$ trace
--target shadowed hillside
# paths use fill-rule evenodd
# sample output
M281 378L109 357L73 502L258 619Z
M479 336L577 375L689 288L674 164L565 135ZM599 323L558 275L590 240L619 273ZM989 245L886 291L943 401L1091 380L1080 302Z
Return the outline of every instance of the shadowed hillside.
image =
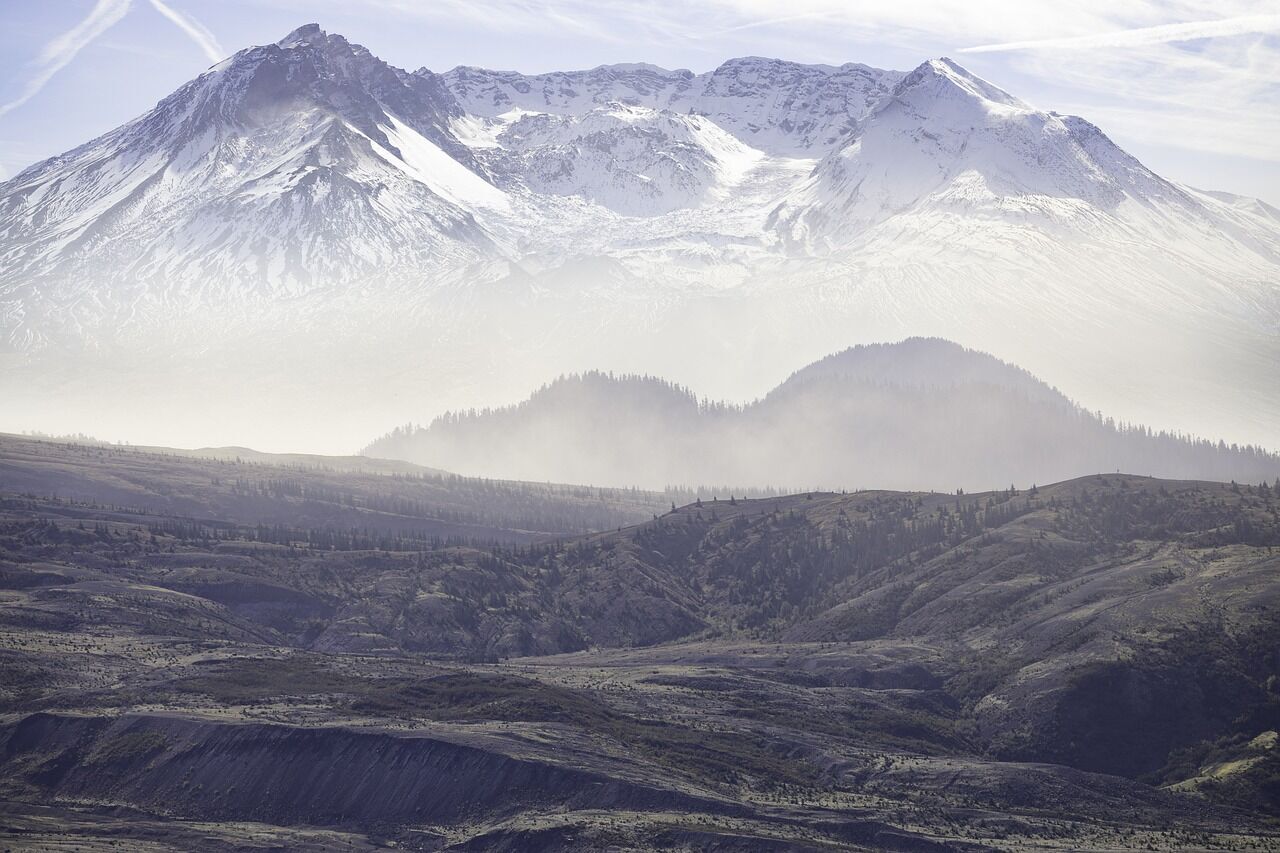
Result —
M104 511L143 512L161 519L164 525L216 532L236 527L253 529L261 540L311 537L318 542L333 537L385 547L419 547L426 542L527 542L543 537L609 529L643 520L670 507L679 494L468 478L392 460L262 453L244 448L175 449L122 446L88 441L62 441L0 435L0 491L62 502L71 512Z
M1083 409L1022 369L940 339L914 339L895 344L855 347L805 367L760 400L741 407L701 401L691 391L656 378L589 373L561 378L509 408L446 414L424 428L401 428L371 444L364 453L490 477L499 472L524 479L638 485L656 489L672 483L776 484L790 487L972 489L1055 481L1090 473L1121 470L1157 476L1255 482L1280 475L1280 456L1252 447L1241 448L1117 423Z

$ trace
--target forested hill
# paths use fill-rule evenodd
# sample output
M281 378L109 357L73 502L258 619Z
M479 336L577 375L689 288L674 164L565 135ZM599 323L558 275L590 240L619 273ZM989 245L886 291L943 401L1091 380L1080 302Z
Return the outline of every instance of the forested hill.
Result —
M473 475L660 488L670 484L715 482L809 488L980 489L1056 481L1091 473L1121 471L1152 476L1255 483L1280 476L1280 456L1260 448L1238 446L1121 423L1081 407L1023 369L944 340L916 338L893 344L855 347L805 367L758 401L740 407L700 400L691 390L653 377L588 373L559 378L519 404L499 409L446 414L425 427L402 427L370 444L365 455L402 459Z

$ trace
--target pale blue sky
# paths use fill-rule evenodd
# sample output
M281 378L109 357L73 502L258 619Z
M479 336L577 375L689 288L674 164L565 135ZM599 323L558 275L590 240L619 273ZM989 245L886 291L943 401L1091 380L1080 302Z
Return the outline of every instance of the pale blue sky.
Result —
M301 23L316 21L401 67L443 70L462 64L540 72L631 60L704 71L735 55L764 55L806 62L856 62L906 70L928 58L948 54L980 75L1042 108L1083 115L1164 176L1196 186L1255 195L1280 206L1280 5L1242 0L1082 0L1068 4L1034 0L878 0L872 4L839 0L708 0L678 3L607 0L245 0L0 0L0 176L10 176L35 161L66 150L147 110L170 91L211 64L211 57L278 39ZM1033 44L978 53L964 49L1012 42Z

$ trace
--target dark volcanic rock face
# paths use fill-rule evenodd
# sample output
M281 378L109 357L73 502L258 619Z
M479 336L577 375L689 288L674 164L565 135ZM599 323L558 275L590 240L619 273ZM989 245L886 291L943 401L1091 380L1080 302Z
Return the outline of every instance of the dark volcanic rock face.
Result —
M1275 656L1280 644L1280 628L1269 625L1232 636L1210 631L1193 632L1177 644L1179 652L1154 651L1148 656L1115 661L1095 660L1063 676L1063 684L1057 693L1031 706L1031 712L1044 715L1038 725L1028 731L1026 739L1009 740L992 727L990 734L1001 757L1028 760L1049 760L1089 770L1142 778L1162 770L1178 748L1237 734L1242 731L1262 732L1280 725L1280 694L1274 690Z
M191 130L202 131L226 121L251 125L266 124L293 113L319 109L332 110L390 150L395 150L382 129L389 112L449 152L456 160L475 168L471 153L448 130L447 121L463 112L437 76L429 74L410 75L381 61L362 46L351 44L339 34L328 34L312 23L293 32L276 44L249 49L230 59L222 85L208 88L196 114L203 115L205 124L196 124Z

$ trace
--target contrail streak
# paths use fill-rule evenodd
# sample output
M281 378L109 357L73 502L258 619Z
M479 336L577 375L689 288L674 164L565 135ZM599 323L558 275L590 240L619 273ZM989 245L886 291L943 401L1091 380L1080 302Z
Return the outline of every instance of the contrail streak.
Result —
M131 7L132 0L98 0L89 15L73 28L47 43L33 64L34 72L17 98L0 106L0 116L24 104L36 95L56 73L72 61L79 51L124 17Z
M1254 15L1207 21L1172 24L1081 36L991 44L960 48L958 52L973 53L1030 50L1078 50L1102 48L1139 46L1254 33L1280 32L1280 15Z
M211 32L196 20L179 12L160 0L150 0L152 6L189 36L200 48L211 62L217 63L227 56Z

